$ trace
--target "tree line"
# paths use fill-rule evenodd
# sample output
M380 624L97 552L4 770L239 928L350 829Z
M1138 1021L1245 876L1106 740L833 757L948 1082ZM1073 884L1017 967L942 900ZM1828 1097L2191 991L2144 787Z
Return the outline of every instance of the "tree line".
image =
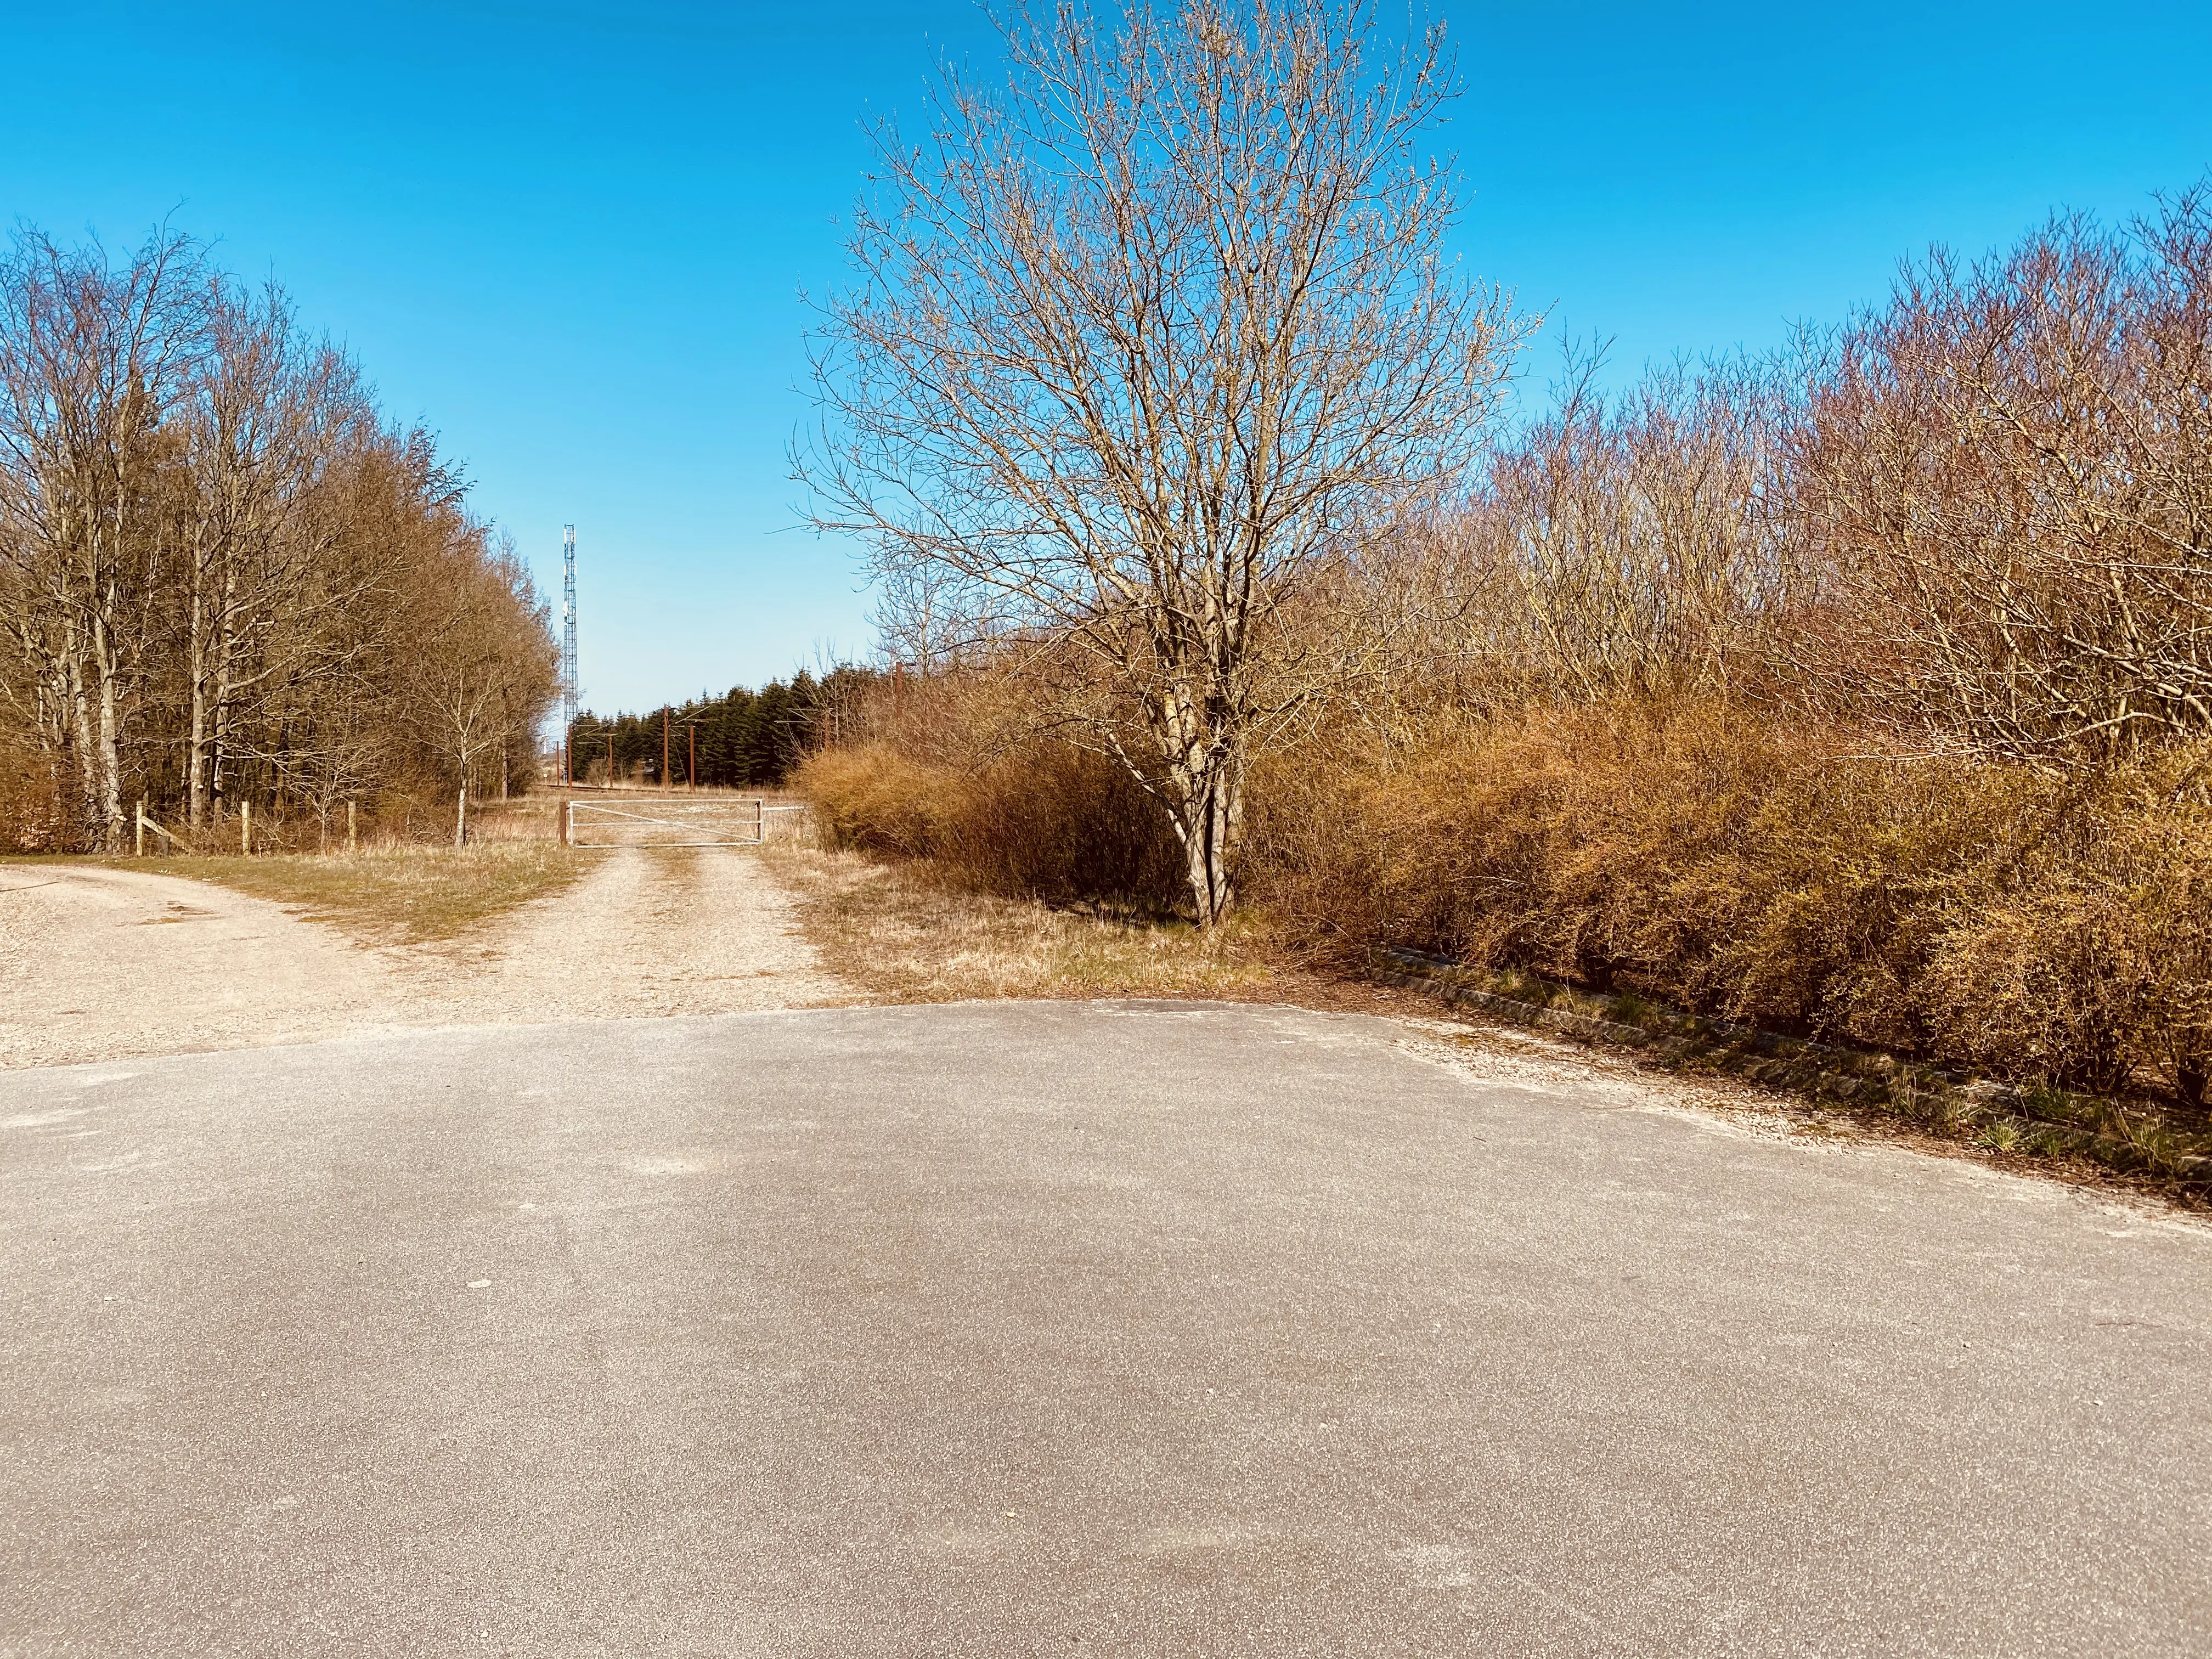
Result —
M280 840L325 839L349 805L411 812L441 800L465 839L471 795L507 793L528 779L558 678L547 612L513 547L468 509L465 480L426 432L391 423L349 355L306 327L280 287L246 283L213 264L204 245L166 228L125 257L21 230L0 267L0 827L17 847L120 850L131 842L138 803L191 839L248 809Z
M808 753L837 734L840 717L875 678L868 669L841 665L817 677L805 669L754 690L739 686L718 697L706 696L646 712L604 716L585 711L573 723L568 736L570 775L580 784L605 784L611 775L617 782L745 788L781 787Z
M1467 497L1368 563L1362 579L1378 599L1415 564L1451 603L1425 616L1416 649L1469 706L1723 691L1882 737L1895 748L2087 777L2202 747L2212 733L2212 192L2199 185L2119 228L2064 215L1975 263L1940 250L1906 268L1887 301L1771 357L1657 372L1607 397L1586 363L1570 375L1554 409L1492 447Z
M1980 265L1940 252L1908 271L1892 302L1770 358L1661 371L1614 396L1583 352L1550 410L1514 422L1505 394L1534 322L1444 257L1456 185L1423 149L1463 82L1438 25L1393 46L1365 0L1132 7L1109 27L1067 9L1016 8L1004 75L977 82L948 69L922 144L886 129L849 245L854 280L826 304L814 343L820 430L796 457L818 528L857 538L873 562L887 652L921 672L988 665L1023 678L1028 724L1116 763L1163 809L1200 921L1218 921L1233 897L1252 769L1323 721L1346 718L1389 744L1416 706L1439 719L1660 689L1724 690L1881 733L1899 746L2063 770L2110 769L2212 732L2212 204L2201 188L2119 231L2065 217Z
M876 183L854 219L852 284L827 305L815 347L822 429L797 458L820 526L862 538L878 578L885 655L907 671L800 779L836 836L928 858L996 890L1220 918L1243 893L1303 948L1356 962L1380 945L1663 998L1785 1030L1835 1035L2071 1089L2161 1091L2194 1112L2212 1104L2212 185L2179 191L2121 226L2063 213L1978 260L1938 250L1906 265L1887 296L1780 349L1610 380L1596 350L1571 352L1553 396L1511 394L1528 321L1440 258L1454 191L1417 141L1462 85L1436 30L1392 49L1362 0L1129 7L1108 27L1067 9L1015 8L1004 74L946 81L921 144L887 132Z

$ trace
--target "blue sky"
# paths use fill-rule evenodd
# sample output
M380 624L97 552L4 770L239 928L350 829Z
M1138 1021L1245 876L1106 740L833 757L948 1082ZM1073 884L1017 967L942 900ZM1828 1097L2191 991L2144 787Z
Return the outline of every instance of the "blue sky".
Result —
M8 8L0 16L9 94L0 104L0 212L67 237L90 229L124 246L161 216L219 242L234 269L283 280L310 319L351 346L398 416L426 422L475 477L477 506L511 530L556 592L560 526L579 526L586 702L635 708L778 674L820 652L866 650L865 600L846 550L797 531L785 448L805 412L799 294L839 279L839 228L864 168L868 113L914 111L938 58L992 52L989 25L967 4L172 4ZM1439 0L1471 83L1448 135L1474 196L1457 240L1463 259L1577 335L1614 335L1614 365L1778 341L1793 319L1830 319L1882 292L1899 257L1938 240L1980 252L2064 205L2120 217L2212 167L2212 5L1473 5Z

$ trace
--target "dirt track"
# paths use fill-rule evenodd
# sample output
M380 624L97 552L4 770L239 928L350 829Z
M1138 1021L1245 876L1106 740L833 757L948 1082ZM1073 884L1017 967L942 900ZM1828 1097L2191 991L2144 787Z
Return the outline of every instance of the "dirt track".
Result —
M734 851L614 851L579 884L456 941L404 947L365 948L275 903L200 882L89 866L0 867L0 1068L291 1042L400 1028L696 1013L855 1001L855 994L822 971L797 929L787 897L754 856Z

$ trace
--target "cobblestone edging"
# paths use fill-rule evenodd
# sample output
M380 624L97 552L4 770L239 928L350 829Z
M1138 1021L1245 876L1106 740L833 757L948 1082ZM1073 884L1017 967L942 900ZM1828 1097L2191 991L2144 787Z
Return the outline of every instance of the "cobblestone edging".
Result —
M1905 1060L1894 1055L1787 1037L1733 1023L1655 1008L1637 1000L1634 1020L1614 1017L1629 1000L1540 982L1547 1000L1509 994L1492 975L1415 951L1383 946L1370 951L1370 976L1517 1024L1635 1051L1670 1067L1723 1073L1855 1107L1879 1109L1996 1147L2033 1152L2081 1154L2111 1168L2152 1175L2193 1188L2212 1184L2212 1135L2183 1133L2149 1114L2107 1099L2042 1093Z

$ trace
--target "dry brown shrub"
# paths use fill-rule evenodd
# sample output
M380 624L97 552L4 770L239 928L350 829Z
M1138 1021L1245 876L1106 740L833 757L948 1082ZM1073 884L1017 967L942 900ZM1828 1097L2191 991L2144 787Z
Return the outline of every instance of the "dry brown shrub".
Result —
M2203 810L2119 798L2079 803L2070 823L1993 881L1987 895L1962 894L1927 972L1925 998L1942 1015L1944 1048L1965 1059L2000 1072L2100 1091L2121 1088L2145 1071L2185 1103L2203 1107L2212 1054L2212 824Z
M1123 910L1165 915L1182 901L1183 867L1164 810L1125 770L1105 758L1048 738L1033 737L1001 754L966 766L922 761L883 738L817 753L801 768L793 787L813 804L831 844L884 854L933 860L966 884L982 891L1062 902L1079 899L1104 902Z
M2018 1079L2106 1088L2155 1081L2187 1100L2201 1099L2212 1041L2212 950L2204 918L2212 892L2212 812L2145 797L2160 781L2137 775L2084 787L2015 767L1974 766L1856 752L1835 735L1806 734L1742 710L1704 702L1662 710L1638 704L1560 711L1458 732L1410 752L1333 751L1325 738L1263 781L1256 831L1266 900L1291 932L1347 959L1377 944L1407 945L1494 968L1519 968L1600 988L1633 988L1787 1032L1832 1036L1985 1067Z
M1255 775L1252 881L1275 936L1350 966L1376 945L1410 945L1486 967L1523 969L1599 989L1630 989L1784 1032L1865 1042L2027 1082L2105 1091L2154 1086L2201 1104L2212 1059L2212 813L2185 787L2203 764L2192 753L2085 782L2020 767L1887 754L1734 703L1623 700L1488 722L1437 720L1418 739L1384 745L1355 721L1319 730ZM815 756L798 780L836 845L933 862L957 884L987 892L1164 913L1177 899L1179 864L1164 812L1127 774L1103 758L1038 737L969 758L888 719L872 739Z

